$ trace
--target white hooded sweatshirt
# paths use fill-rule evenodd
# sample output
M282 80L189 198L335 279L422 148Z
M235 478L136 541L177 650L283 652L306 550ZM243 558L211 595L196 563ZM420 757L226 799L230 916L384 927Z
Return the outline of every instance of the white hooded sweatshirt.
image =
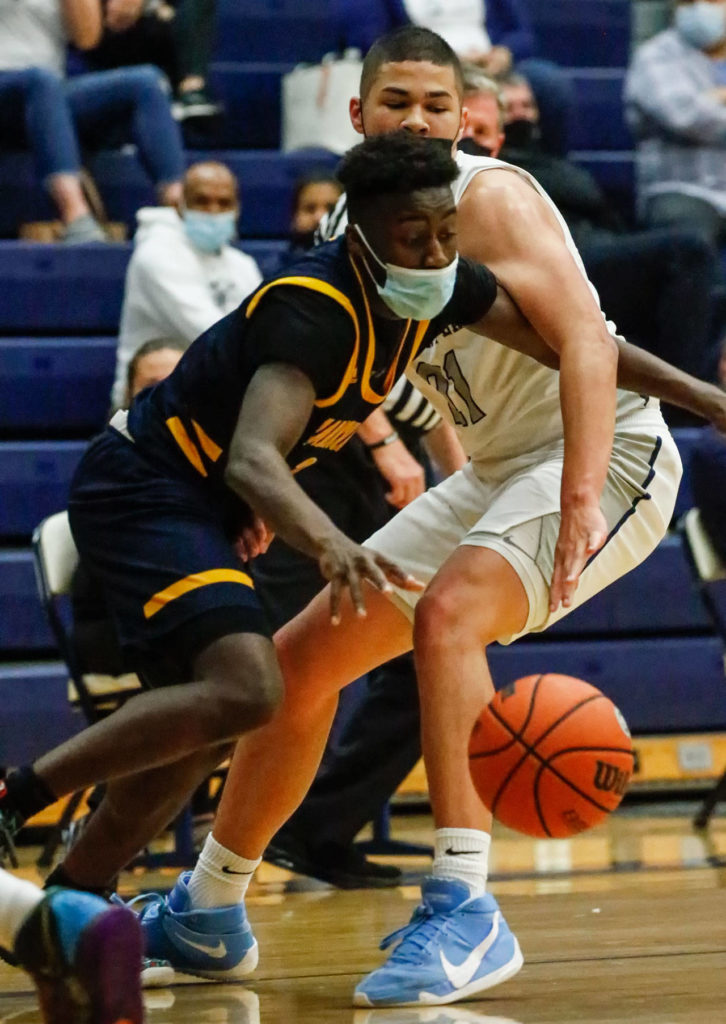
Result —
M175 338L191 342L214 323L233 310L258 286L262 278L255 259L230 246L224 246L219 253L206 253L193 246L178 213L170 207L141 208L137 213L138 227L134 241L134 250L127 270L120 326L115 377L111 396L114 407L120 407L124 398L127 368L132 356L141 345L150 340Z

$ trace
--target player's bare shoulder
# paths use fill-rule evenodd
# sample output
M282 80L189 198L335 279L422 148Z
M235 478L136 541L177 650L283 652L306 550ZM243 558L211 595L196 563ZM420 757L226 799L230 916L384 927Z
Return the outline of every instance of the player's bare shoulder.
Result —
M559 240L563 241L561 231L547 201L525 177L514 168L503 165L488 169L476 175L467 186L458 203L460 245L462 254L480 260L493 259L500 255L513 255L524 250L534 235L553 230Z

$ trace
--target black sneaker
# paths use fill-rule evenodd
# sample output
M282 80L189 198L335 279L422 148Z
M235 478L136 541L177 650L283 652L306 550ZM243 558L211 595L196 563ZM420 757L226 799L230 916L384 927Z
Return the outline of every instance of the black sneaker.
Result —
M204 89L192 90L180 93L172 105L172 114L175 120L180 121L195 118L208 118L216 116L222 112L222 105L211 99Z
M312 847L291 835L280 832L269 844L263 856L264 861L294 872L321 880L341 889L380 888L394 887L401 883L402 873L396 866L383 865L367 859L361 850L353 844L345 845L332 842Z

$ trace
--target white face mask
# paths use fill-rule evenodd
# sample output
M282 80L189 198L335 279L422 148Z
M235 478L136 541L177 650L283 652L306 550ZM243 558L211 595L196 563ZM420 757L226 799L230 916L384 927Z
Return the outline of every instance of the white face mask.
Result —
M386 274L385 285L379 285L369 268L369 273L379 295L392 312L404 319L429 320L439 314L451 299L455 287L458 264L458 254L451 263L442 268L422 269L410 269L382 262L372 249L359 226L355 224L355 229L366 248L378 265L383 268Z
M721 3L710 3L705 0L696 0L696 2L686 5L680 5L675 11L675 27L684 40L696 48L706 50L713 48L726 39L726 10Z

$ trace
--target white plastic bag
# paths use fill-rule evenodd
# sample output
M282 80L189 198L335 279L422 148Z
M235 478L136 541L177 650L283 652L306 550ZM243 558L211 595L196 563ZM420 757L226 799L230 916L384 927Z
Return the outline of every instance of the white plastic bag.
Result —
M308 147L323 148L340 155L363 139L351 126L349 114L349 102L352 96L358 96L362 63L359 51L350 49L340 58L329 55L318 65L299 65L282 78L282 148L284 152Z

